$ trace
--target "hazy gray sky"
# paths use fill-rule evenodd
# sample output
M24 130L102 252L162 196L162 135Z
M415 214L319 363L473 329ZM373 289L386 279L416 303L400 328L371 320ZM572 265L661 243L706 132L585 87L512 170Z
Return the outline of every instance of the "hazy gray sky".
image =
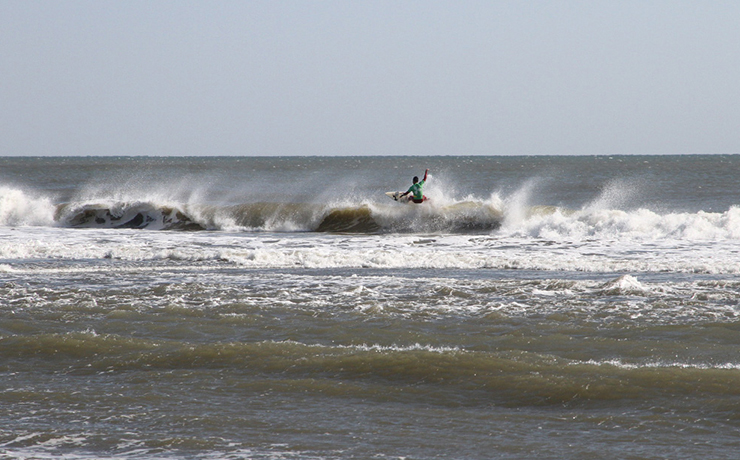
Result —
M350 1L100 1L63 1L0 0L0 155L378 155L716 153L740 153L740 1L522 1Z

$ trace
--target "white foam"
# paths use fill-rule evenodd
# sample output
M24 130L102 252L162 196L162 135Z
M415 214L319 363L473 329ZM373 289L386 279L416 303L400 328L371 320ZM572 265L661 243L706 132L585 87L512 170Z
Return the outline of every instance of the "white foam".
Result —
M0 264L0 273L12 273L16 271L13 267L7 264Z
M208 211L203 207L188 208L187 212L211 226L231 229L214 232L165 232L100 229L84 231L53 227L53 207L49 200L30 197L19 190L0 188L10 192L0 206L0 255L6 272L15 268L12 260L35 259L87 259L221 261L252 268L331 268L352 267L414 269L434 268L555 270L628 273L658 271L712 273L740 273L740 259L734 256L740 251L740 208L733 207L724 212L669 213L662 214L646 209L627 211L608 208L610 202L622 198L602 198L580 210L571 211L560 208L530 208L527 203L534 183L506 199L495 193L483 201L468 196L464 201L448 200L451 205L438 202L414 207L391 202L366 205L380 226L398 225L431 234L338 235L303 232L322 217L323 208L301 212L300 221L289 212L264 224L259 233L245 231L228 212ZM503 227L472 235L439 233L439 228L445 228L445 220L471 219L475 222L499 219L505 214ZM15 226L25 222L42 225L15 230ZM265 239L278 237L280 244L264 244ZM23 205L28 205L31 210L22 211Z
M616 279L603 284L600 288L600 292L614 294L635 295L645 295L650 291L634 277L630 275L624 275Z
M22 190L4 186L0 186L0 226L18 227L27 226L50 226L54 224L54 217L55 207L49 198L36 196Z
M524 269L554 271L617 272L629 273L644 272L740 273L740 259L734 256L740 251L740 240L699 241L638 239L597 239L581 240L560 236L557 240L515 236L428 235L340 235L304 233L159 232L138 230L45 228L29 227L22 229L0 228L0 258L4 271L17 269L15 261L34 260L77 260L112 259L126 261L166 260L189 261L218 261L248 268L382 268L405 269Z
M611 366L627 370L648 369L668 369L673 368L686 369L709 370L715 369L720 370L740 370L740 363L729 363L731 362L717 364L699 363L691 363L672 361L650 361L642 363L627 363L618 359L610 360L593 360L572 362L568 365L582 365L605 366Z
M378 344L340 345L335 344L330 346L319 344L308 344L291 340L283 341L270 341L270 343L284 343L313 348L333 349L354 350L365 352L397 352L422 351L442 354L451 353L465 353L466 351L458 347L435 346L431 345L424 345L417 343L410 345L399 346L395 344L387 346Z
M660 214L647 209L639 209L632 211L588 207L578 211L570 211L558 209L532 213L527 218L518 220L515 225L511 225L509 219L501 231L506 235L557 240L572 239L618 239L628 241L646 241L658 239L666 239L690 241L725 240L740 240L740 208L734 207L722 213L699 212L695 213L674 213Z

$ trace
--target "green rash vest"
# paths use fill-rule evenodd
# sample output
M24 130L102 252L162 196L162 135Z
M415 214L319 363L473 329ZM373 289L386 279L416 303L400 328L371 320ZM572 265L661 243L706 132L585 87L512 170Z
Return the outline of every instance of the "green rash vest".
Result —
M425 182L424 180L421 181L414 184L408 189L407 193L410 192L413 194L414 199L419 200L423 199L422 187Z

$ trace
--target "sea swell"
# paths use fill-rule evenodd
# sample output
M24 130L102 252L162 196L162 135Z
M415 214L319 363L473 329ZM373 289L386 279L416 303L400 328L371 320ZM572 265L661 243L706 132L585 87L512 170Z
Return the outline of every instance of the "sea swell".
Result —
M416 344L408 346L385 346L361 344L354 346L312 345L289 340L275 341L212 343L194 343L171 340L159 341L88 332L0 337L2 359L17 368L54 366L71 375L94 375L102 373L161 372L205 369L247 373L257 386L259 380L270 379L272 385L283 385L283 392L326 391L351 397L373 398L383 402L415 399L426 404L445 405L483 405L526 406L559 405L583 402L638 400L651 401L662 397L689 398L699 394L720 398L737 395L738 363L692 365L685 363L646 363L628 365L590 360L581 361L528 351L478 351ZM17 398L22 401L26 396L18 393Z

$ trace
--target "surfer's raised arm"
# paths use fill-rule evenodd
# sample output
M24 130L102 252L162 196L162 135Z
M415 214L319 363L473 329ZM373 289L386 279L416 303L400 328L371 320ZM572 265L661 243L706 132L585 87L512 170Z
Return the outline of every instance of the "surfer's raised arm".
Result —
M425 172L424 176L423 181L426 182L429 169L426 169Z

